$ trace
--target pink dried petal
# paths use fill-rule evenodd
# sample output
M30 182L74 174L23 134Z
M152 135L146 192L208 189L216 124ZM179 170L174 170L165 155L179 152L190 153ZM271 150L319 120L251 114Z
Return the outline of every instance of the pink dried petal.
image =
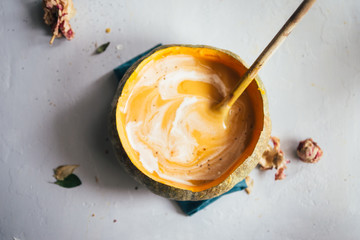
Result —
M280 151L281 151L280 148L280 139L276 137L272 136L271 135L270 139L272 142L275 150Z
M284 173L285 168L284 170L284 168L279 168L276 173L275 176L275 180L283 180L286 176Z
M74 33L71 28L71 26L68 21L65 20L61 22L60 27L61 33L69 40L70 40L74 37Z

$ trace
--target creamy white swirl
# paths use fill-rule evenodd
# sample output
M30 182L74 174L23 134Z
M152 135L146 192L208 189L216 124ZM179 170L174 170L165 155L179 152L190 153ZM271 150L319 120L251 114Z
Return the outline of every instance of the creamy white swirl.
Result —
M230 111L228 128L224 128L223 123L209 114L210 107L221 100L230 90L239 78L238 74L230 68L220 63L206 60L187 55L179 54L164 57L158 60L149 62L138 74L138 80L131 93L122 111L126 116L126 134L132 148L137 152L139 160L143 166L148 172L157 174L162 178L176 182L191 185L216 179L230 168L243 152L249 140L254 116L249 98L246 93L239 98Z

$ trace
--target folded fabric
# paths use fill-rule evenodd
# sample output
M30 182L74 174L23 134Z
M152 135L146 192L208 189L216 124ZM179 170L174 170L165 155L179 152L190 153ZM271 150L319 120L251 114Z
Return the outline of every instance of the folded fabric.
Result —
M115 67L114 72L119 82L121 80L123 76L130 67L137 61L141 58L149 53L156 48L162 45L163 44L159 44L142 53L122 64L116 68Z
M248 187L244 179L242 181L235 185L232 189L225 193L217 197L211 199L200 201L175 201L177 202L179 206L186 215L190 216L197 212L201 210L224 195L237 191L240 191ZM114 72L118 80L120 81L128 69L130 67L137 61L141 58L149 53L156 48L162 45L160 43L152 48L144 52L124 63L114 69Z
M244 179L242 181L238 183L231 189L227 192L217 197L206 200L200 201L177 201L178 204L182 210L185 214L190 216L199 211L203 209L207 206L221 197L227 194L238 191L244 190L247 186L247 185Z

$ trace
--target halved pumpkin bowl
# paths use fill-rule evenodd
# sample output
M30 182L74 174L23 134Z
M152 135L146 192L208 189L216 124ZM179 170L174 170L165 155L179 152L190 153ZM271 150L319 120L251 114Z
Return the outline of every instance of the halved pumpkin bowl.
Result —
M258 76L249 86L246 90L251 102L251 106L254 113L254 128L250 140L241 156L230 166L226 172L217 178L211 181L200 182L196 185L188 185L161 178L158 174L149 172L144 168L135 156L134 151L130 145L126 135L124 123L121 116L120 110L126 102L126 99L137 80L137 75L148 63L169 55L180 54L185 54L206 59L220 62L234 69L240 76L246 72L247 68L245 64L240 57L229 51L216 48L210 46L196 45L165 45L157 48L139 60L128 69L120 82L113 101L109 124L110 136L117 158L126 171L140 183L145 186L154 193L170 199L182 201L196 201L209 199L220 195L226 192L243 179L255 168L267 146L270 137L271 129L271 122L269 116L268 103L263 84Z

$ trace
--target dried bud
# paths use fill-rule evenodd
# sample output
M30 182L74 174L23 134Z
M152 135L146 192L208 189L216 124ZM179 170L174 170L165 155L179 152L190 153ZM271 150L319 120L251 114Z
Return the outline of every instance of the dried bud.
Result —
M283 180L286 176L284 173L285 168L279 168L275 174L275 180Z
M323 154L323 152L316 142L314 142L312 138L309 138L305 140L300 142L297 148L297 154L300 159L305 162L310 163L314 163L318 162Z

